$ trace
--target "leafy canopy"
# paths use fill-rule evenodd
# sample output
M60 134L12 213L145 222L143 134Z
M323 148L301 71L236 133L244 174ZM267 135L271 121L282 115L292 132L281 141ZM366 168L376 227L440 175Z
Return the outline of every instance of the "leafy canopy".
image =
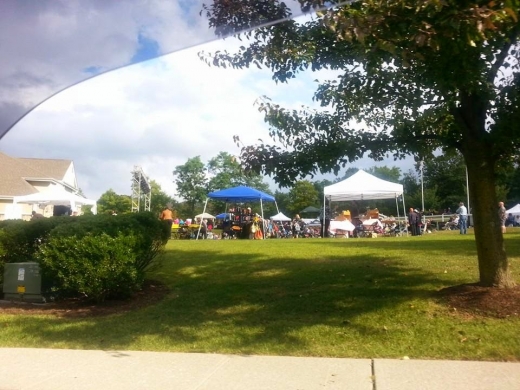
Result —
M271 69L274 80L285 82L305 70L331 69L340 71L338 78L320 84L313 98L325 108L316 112L309 109L293 110L285 109L265 98L259 107L270 127L270 136L279 143L244 146L241 157L247 168L272 174L279 183L286 185L299 176L332 170L337 173L341 167L365 155L380 160L390 153L399 158L407 154L427 156L436 148L457 149L465 155L471 150L473 141L490 145L487 156L492 164L515 153L520 145L520 133L516 124L520 120L519 99L520 88L518 38L520 30L518 20L520 1L402 0L363 0L322 12L310 21L301 24L292 20L246 33L250 43L235 54L220 52L213 55L201 54L202 58L213 65L242 68L254 65ZM236 13L237 1L217 2L220 8L211 21L217 27L239 30L247 20L259 18L243 9ZM268 1L270 8L258 5L264 19L269 11L271 19L291 13L282 2ZM323 1L301 1L302 7L318 7L324 5ZM228 14L224 13L226 3L230 4Z
M110 213L114 212L118 214L128 213L131 212L132 202L130 196L126 195L120 195L116 193L112 188L103 193L97 202L98 208L98 212L101 214L106 213Z

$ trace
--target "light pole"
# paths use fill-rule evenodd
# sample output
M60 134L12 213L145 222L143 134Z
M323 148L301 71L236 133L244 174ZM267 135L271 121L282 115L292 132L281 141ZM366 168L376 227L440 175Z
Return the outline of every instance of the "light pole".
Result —
M423 164L424 166L423 160L421 160L419 165L421 174L421 189L422 207L422 211L424 214L424 191L423 174Z
M421 190L422 208L421 212L422 218L422 225L424 230L424 234L426 231L426 223L425 216L424 211L425 213L424 200L424 187L423 172L424 162L422 159L419 164L421 176Z

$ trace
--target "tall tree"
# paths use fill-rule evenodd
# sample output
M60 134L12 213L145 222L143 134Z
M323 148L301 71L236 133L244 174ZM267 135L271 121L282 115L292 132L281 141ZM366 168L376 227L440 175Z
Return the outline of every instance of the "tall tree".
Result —
M458 207L459 202L463 201L467 198L466 177L466 167L462 156L458 153L447 153L439 156L433 156L425 160L424 165L424 184L426 188L431 188L435 187L437 190L437 194L441 200L440 207L444 210L449 209L453 211Z
M208 181L206 173L206 168L203 162L201 161L200 156L195 156L197 157L189 158L185 164L177 166L173 172L175 180L174 181L177 187L177 192L180 197L185 200L187 207L187 212L190 217L194 216L197 203L202 203L206 198Z
M165 193L162 189L159 183L158 184L154 179L150 180L151 192L151 202L150 211L159 216L161 212L167 205L171 206L173 210L176 210L178 206L178 202L172 197Z
M374 166L366 170L370 174L383 180L389 181L393 182L398 183L401 177L401 172L400 168L396 167L378 166Z
M319 207L321 202L319 200L319 193L311 182L306 180L297 181L291 189L289 193L289 210L293 215L298 213L305 208L309 206L315 206Z
M208 184L208 191L212 191L221 190L238 186L245 186L257 189L265 192L269 192L269 185L263 182L263 176L253 172L246 173L244 169L235 156L225 152L220 152L217 156L209 160L207 166L208 173L211 177ZM224 211L225 203L223 202L212 201L208 206L209 210L218 213ZM264 214L269 213L276 209L273 204L273 209L267 203L264 207Z
M260 175L252 172L246 173L239 161L232 155L226 152L220 152L217 156L209 160L207 165L208 173L213 176L209 181L208 188L210 191L221 190L228 188L239 186L246 186L265 191L269 189L268 185L263 182L263 177Z
M441 206L440 200L437 194L437 187L433 184L424 186L424 177L423 180L423 191L421 188L421 180L417 173L412 170L404 174L400 182L403 184L406 201L407 206L419 209L422 209L422 199L424 194L424 211L428 214L438 214L442 213L444 209Z
M350 167L348 168L347 168L342 176L337 178L333 181L335 183L340 182L347 179L353 175L357 172L358 172L359 168L354 167Z
M320 198L320 204L323 200L324 194L324 189L325 187L333 184L333 182L329 180L325 179L323 179L321 180L312 182L315 188L318 192L319 200Z
M508 179L508 184L509 192L507 198L510 207L511 206L520 203L520 170L517 166L516 169L512 172L510 177Z
M285 214L289 214L290 206L290 197L289 192L283 192L279 190L276 190L274 195L277 202L277 204L279 208L279 210Z
M128 213L131 212L132 204L131 197L127 195L120 195L116 193L112 188L103 193L97 202L98 210L99 213L110 213L115 212L118 214Z
M342 72L338 78L319 85L314 98L324 106L323 110L288 110L266 99L259 107L270 127L270 135L279 142L273 145L262 144L243 147L241 159L248 169L272 174L279 183L286 184L309 173L335 171L366 154L378 161L392 152L397 158L409 153L424 160L435 149L458 150L463 156L468 170L473 209L480 281L481 285L506 287L514 285L510 272L497 212L496 171L499 162L514 155L520 145L520 109L520 53L518 49L520 0L489 1L471 0L395 0L391 1L363 0L335 7L302 24L291 20L245 33L251 41L234 55L220 51L207 61L218 66L247 67L253 64L270 68L276 81L286 82L305 69L332 69ZM211 23L219 31L237 30L260 15L267 20L291 14L286 4L277 0L268 1L270 7L255 10L255 2L247 2L247 9L240 0L217 1L207 8ZM301 0L302 7L333 5L337 1ZM352 125L356 121L365 123L363 127Z

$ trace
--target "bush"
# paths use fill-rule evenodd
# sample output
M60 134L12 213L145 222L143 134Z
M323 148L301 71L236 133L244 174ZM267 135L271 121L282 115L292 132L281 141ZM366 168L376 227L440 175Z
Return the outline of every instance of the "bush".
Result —
M115 238L103 233L98 235L88 234L82 237L68 236L51 237L48 242L40 246L38 258L41 265L45 291L59 297L74 297L79 295L96 302L101 302L108 298L125 298L141 287L143 281L139 272L134 266L135 258L132 247L135 240L135 236L119 234Z
M89 235L96 235L105 234L111 237L116 237L120 235L132 235L135 239L130 245L135 256L134 265L139 272L143 273L151 267L156 257L164 247L168 240L171 234L166 223L157 219L152 213L145 212L113 216L111 215L83 216L70 219L76 219L78 223L57 226L51 233L50 237L68 237L75 236L80 238Z
M53 218L44 218L31 221L13 220L8 220L0 222L0 280L3 280L4 267L5 263L22 262L35 261L35 256L38 250L39 246L47 240L51 231L58 225L72 222L72 219L67 217L55 217Z
M153 214L144 212L117 216L107 215L91 215L76 217L62 217L44 218L32 221L5 221L0 223L0 278L3 277L4 263L12 262L40 261L42 268L42 284L44 291L65 296L76 295L80 293L98 301L110 297L121 297L141 286L145 271L154 265L154 261L167 242L171 233L166 223L157 219ZM88 275L80 276L83 264ZM113 265L108 259L115 259ZM124 239L124 252L121 243ZM128 271L131 265L133 272ZM109 280L112 274L114 280ZM87 284L92 282L92 288ZM99 240L99 245L94 241Z

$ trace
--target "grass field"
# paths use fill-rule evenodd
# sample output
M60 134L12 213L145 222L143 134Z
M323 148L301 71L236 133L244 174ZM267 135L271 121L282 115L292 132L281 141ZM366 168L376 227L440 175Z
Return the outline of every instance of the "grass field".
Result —
M460 315L436 300L434 293L444 287L477 281L478 277L474 235L461 236L454 231L436 233L418 237L363 239L338 239L182 241L170 241L160 267L150 277L161 281L171 288L169 295L157 304L131 312L102 317L72 319L38 315L8 315L0 312L0 347L33 347L226 353L243 354L376 358L398 358L404 356L414 358L520 361L520 316L499 319ZM505 237L513 274L519 282L520 254L520 229L509 229Z

